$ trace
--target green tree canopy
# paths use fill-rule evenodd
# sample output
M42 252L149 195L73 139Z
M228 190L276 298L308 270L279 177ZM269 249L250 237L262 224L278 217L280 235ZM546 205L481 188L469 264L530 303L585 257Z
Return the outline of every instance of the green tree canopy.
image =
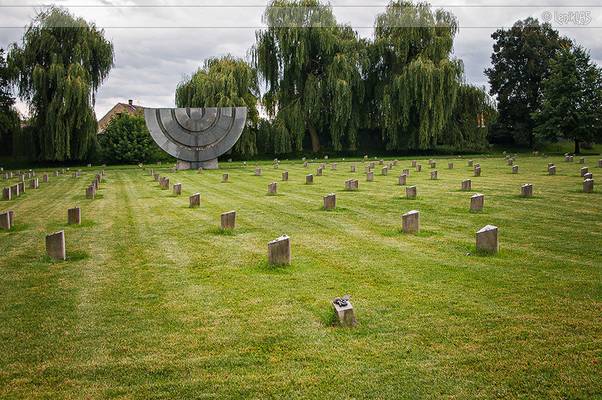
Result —
M105 39L103 30L97 29L95 25L73 16L66 10L54 6L39 13L26 29L21 46L14 44L9 52L9 63L15 74L20 97L29 102L32 126L36 136L37 154L40 159L61 161L71 159L80 160L85 158L95 140L97 129L97 123L93 108L96 91L107 76L113 64L113 45Z
M10 155L12 152L12 144L14 135L17 133L20 127L20 123L18 115L14 108L15 100L11 92L10 73L5 60L4 49L0 49L0 154L5 155Z
M548 24L540 24L537 19L528 18L523 21L517 21L510 30L500 29L491 35L494 40L493 53L491 57L492 67L484 70L489 79L491 95L496 95L498 103L499 119L497 124L493 128L492 136L499 141L513 141L518 144L527 144L532 148L534 143L533 129L535 125L531 115L542 107L542 81L549 75L549 61L562 46L569 44L568 40L559 36L559 33Z
M563 138L573 140L575 144L575 153L580 153L579 143L585 141L602 140L602 70L592 62L588 53L581 47L571 47L567 46L560 51L550 63L550 73L543 83L543 103L540 111L532 114L536 125L535 133L539 139L552 140Z
M302 150L305 138L309 136L312 152L318 152L324 143L330 144L334 150L355 149L357 145L357 137L360 126L360 112L364 99L364 83L362 77L362 68L366 63L365 44L350 27L337 24L330 6L321 4L318 0L272 0L266 9L263 18L268 28L256 32L257 43L252 50L254 63L267 88L263 101L269 116L273 118L271 131L275 142L275 153L285 153Z
M203 67L198 69L192 76L182 81L176 89L176 106L181 107L225 107L244 106L248 107L247 124L240 139L235 146L234 151L244 156L251 156L257 153L256 137L257 125L259 120L258 101L259 92L256 71L246 61L229 55L218 58L211 58L205 61Z
M372 65L374 69L371 77L372 85L375 89L375 103L383 139L388 149L426 149L434 147L445 133L443 129L452 115L461 81L463 67L460 61L451 58L454 38L458 30L456 18L451 13L441 10L432 10L428 3L415 4L405 1L394 0L387 7L384 13L377 15Z
M124 113L112 119L102 134L99 134L99 141L101 149L101 156L104 161L112 163L126 163L128 164L143 163L157 160L161 151L152 139L148 130L143 116L131 115Z

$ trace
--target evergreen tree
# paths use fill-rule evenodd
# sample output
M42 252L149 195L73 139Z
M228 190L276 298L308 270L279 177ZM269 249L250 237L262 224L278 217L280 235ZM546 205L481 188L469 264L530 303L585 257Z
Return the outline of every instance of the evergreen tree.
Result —
M574 141L576 154L580 153L580 142L602 140L602 77L602 70L592 62L587 51L580 47L567 47L560 51L550 63L550 74L543 83L543 103L540 111L532 114L536 125L535 132L538 138L556 141L561 138Z
M19 90L19 96L29 102L32 126L36 141L38 158L45 160L81 160L85 158L96 140L97 124L93 108L96 91L107 76L113 64L113 45L104 38L104 33L94 25L72 15L64 9L52 7L39 13L26 29L21 46L14 44L9 52L9 64L13 70L17 72L15 80Z
M246 158L257 153L256 135L259 116L257 105L257 98L259 94L256 71L246 61L230 56L207 59L202 67L190 77L181 82L176 89L176 106L181 107L225 107L246 106L248 110L247 123L239 140L233 150Z
M542 81L549 75L549 61L562 46L568 44L568 40L559 36L559 33L548 24L540 24L537 19L528 18L523 21L517 21L510 30L502 29L498 30L491 35L494 40L493 53L491 57L492 67L485 70L490 82L490 94L497 97L499 116L498 123L493 127L492 138L497 141L508 141L533 147L534 142L533 129L535 125L531 114L541 109L542 97Z

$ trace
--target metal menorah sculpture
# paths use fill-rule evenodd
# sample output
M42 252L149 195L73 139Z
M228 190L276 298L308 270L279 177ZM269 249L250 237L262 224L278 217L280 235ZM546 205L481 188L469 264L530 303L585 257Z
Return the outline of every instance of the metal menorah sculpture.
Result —
M153 139L164 151L178 159L177 169L214 169L218 168L218 157L230 150L241 136L246 121L247 107L230 107L212 108L144 108L146 124Z

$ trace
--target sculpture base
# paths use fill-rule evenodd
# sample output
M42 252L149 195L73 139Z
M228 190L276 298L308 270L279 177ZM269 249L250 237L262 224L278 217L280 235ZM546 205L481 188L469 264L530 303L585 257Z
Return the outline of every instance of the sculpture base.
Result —
M205 169L218 169L218 159L216 158L214 159L205 161L193 162L186 161L182 160L177 160L176 169L179 170L185 170L202 168Z

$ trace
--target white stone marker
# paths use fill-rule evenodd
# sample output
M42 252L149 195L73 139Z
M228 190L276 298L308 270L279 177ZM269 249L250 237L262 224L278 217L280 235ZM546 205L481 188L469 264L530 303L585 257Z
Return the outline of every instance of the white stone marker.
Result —
M477 177L481 176L481 170L480 166L475 166L474 169L474 176Z
M230 212L222 213L221 216L221 228L222 230L231 229L235 229L236 213L235 211L228 211Z
M273 183L268 184L268 194L271 195L276 195L277 193L277 183L275 182L271 182Z
M524 197L532 197L533 195L533 185L531 184L523 184L521 187L521 196Z
M388 172L388 166L387 168L386 166L381 169L381 174L384 176L386 176Z
M583 167L580 170L580 174L582 178L586 173L588 173L589 172L588 167Z
M46 247L46 251L48 256L54 259L61 260L66 260L65 239L64 231L61 231L47 235L45 241Z
M70 225L76 224L77 225L81 224L81 210L79 207L76 207L68 209L68 213L67 223Z
M582 157L579 159L579 163L582 164L586 163L585 162L585 158L583 157Z
M290 265L291 261L291 251L290 240L288 236L284 235L268 243L268 263L271 265Z
M398 180L398 184L401 185L406 185L407 181L407 175L405 174L403 174L399 176Z
M488 252L492 253L496 253L499 251L498 232L498 227L491 225L487 225L476 232L476 247L478 251Z
M471 199L470 206L470 211L482 211L484 206L484 195L478 193L470 197L472 198Z
M283 171L282 174L282 181L288 181L289 176L288 171Z
M354 164L350 166L350 172L355 173L356 171L356 165Z
M35 178L30 181L30 188L33 189L39 189L39 179L37 178Z
M413 199L415 199L417 195L417 190L416 186L408 186L410 187L406 187L406 198Z
M43 181L44 183L48 183L49 181L49 176L48 174L44 174L43 177Z
M583 182L583 192L588 193L593 193L594 189L594 180L592 179L585 179Z
M593 174L589 172L585 174L584 174L583 178L585 179L583 180L588 179L593 179Z
M402 171L402 175L403 174L409 177L410 175L410 170L408 169L403 169Z
M513 165L512 168L512 174L518 174L519 170L519 166L517 165Z
M177 183L173 185L173 193L176 195L181 195L182 191L182 185L181 183Z
M336 194L332 193L323 197L323 206L325 210L331 210L336 208Z
M554 165L552 165L548 167L548 175L556 175L556 166Z
M367 175L367 180L368 182L372 182L374 179L374 172L368 172Z
M11 187L7 187L3 188L3 200L12 200L12 192Z
M432 169L436 168L436 162L434 161L433 160L430 164L430 168Z
M196 207L200 207L200 203L201 197L200 193L195 193L189 197L189 207L192 208Z
M411 163L411 165L412 167L416 167L417 163L417 162L416 160L412 160Z
M470 191L471 189L471 180L469 179L465 180L464 179L461 183L461 190L464 191Z
M416 172L421 172L422 166L421 164L416 164L415 168Z
M323 167L318 167L316 171L316 176L322 176L323 172Z
M436 171L431 171L430 175L430 179L433 180L437 180L438 178L438 171L434 170Z
M308 174L307 176L306 174L306 184L313 184L313 176L312 174Z
M255 176L261 176L261 172L262 172L261 168L257 167L256 169L255 167Z
M420 215L418 210L412 210L402 215L402 228L404 233L418 233L420 229Z

